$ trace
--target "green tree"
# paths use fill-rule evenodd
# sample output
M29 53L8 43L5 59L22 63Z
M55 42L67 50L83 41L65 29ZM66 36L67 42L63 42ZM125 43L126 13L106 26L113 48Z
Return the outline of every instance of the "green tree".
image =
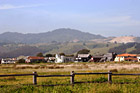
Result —
M79 51L78 50L77 54L89 54L90 50L86 49L83 49Z
M49 57L53 57L53 54L47 54L44 56Z
M59 53L60 56L65 56L65 53Z
M39 57L43 57L43 53L39 53L35 56Z
M19 63L25 63L25 59L20 59L16 62Z

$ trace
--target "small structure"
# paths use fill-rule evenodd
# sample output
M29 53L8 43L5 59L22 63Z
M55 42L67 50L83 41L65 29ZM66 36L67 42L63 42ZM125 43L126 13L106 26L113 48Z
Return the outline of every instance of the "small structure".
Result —
M57 54L55 56L56 58L55 63L60 63L64 62L64 56L61 56Z
M47 62L53 62L51 63L55 62L56 58L54 57L49 57Z
M61 63L66 62L64 63L69 62L74 62L74 57L70 57L61 55L56 54L55 64L56 63Z
M140 61L140 54L137 55L138 61L139 63Z
M25 60L26 64L27 63L40 62L45 62L45 61L44 57L40 57L32 56L28 56Z
M64 62L74 62L74 57L66 56L64 58Z
M1 64L11 64L16 63L17 59L15 58L6 58L1 60Z
M103 60L103 56L93 56L93 61L96 62L100 62L101 60L102 58Z
M133 54L119 54L121 55L117 55L114 61L119 62L126 61L130 61L137 62L138 60L137 55Z
M114 53L108 53L102 56L104 57L99 61L102 62L108 62L106 61L111 62L109 61L114 61L115 57L116 59L117 54L113 52Z
M89 54L78 54L78 57L75 59L79 62L88 62L91 58L92 56Z

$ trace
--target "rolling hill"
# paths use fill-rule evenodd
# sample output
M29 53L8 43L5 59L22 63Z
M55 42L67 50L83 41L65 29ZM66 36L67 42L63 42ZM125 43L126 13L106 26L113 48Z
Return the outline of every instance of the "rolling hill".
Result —
M109 42L114 43L114 42L119 43L124 43L137 42L138 40L136 42L137 37L129 36L123 36L121 37L116 37L109 41Z
M58 42L68 42L83 41L87 41L95 39L104 39L106 38L100 35L96 35L84 32L79 31L79 30L72 29L60 28L62 29L57 29L52 31L43 33L31 34L32 33L28 34L24 34L15 32L6 32L2 34L0 34L0 42L5 42L20 43L32 44L35 43L33 44L39 43L43 43Z

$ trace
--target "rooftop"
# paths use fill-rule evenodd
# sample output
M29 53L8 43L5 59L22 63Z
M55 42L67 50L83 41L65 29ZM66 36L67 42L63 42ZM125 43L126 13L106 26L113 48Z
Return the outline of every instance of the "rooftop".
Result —
M124 54L117 55L117 57L121 57L128 56L126 57L130 56L134 56L133 57L138 55L132 54L126 54L128 53Z

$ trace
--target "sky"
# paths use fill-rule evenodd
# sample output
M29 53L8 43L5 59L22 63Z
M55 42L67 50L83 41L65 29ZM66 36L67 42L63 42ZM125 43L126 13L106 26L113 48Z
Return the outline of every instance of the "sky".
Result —
M140 36L139 31L140 33L140 0L0 0L0 33L9 32L30 33L38 33L50 31L61 28L70 28L80 30L84 32L88 32L94 34L99 34L105 36Z

